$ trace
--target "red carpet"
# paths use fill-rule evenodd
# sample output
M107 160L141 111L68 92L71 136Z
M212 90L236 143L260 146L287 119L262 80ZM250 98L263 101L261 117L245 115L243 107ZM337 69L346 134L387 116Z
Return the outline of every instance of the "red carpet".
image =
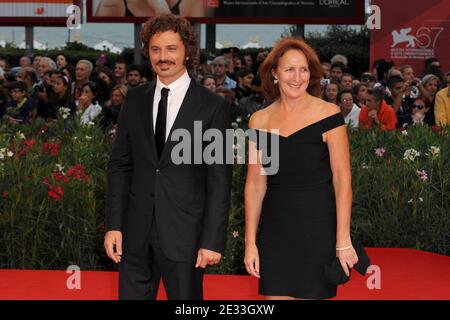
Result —
M450 257L409 249L400 249L370 248L366 250L371 258L372 265L380 266L380 289L368 289L365 282L374 275L367 275L363 277L353 271L351 281L338 289L337 299L450 299ZM68 290L66 284L67 279L70 275L63 271L21 270L0 270L0 299L5 300L25 299L54 300L77 299L92 300L117 299L118 276L116 272L81 271L81 290ZM263 299L257 295L257 280L249 276L217 275L205 275L204 290L205 299L216 300L246 300ZM165 300L165 294L162 288L158 297Z

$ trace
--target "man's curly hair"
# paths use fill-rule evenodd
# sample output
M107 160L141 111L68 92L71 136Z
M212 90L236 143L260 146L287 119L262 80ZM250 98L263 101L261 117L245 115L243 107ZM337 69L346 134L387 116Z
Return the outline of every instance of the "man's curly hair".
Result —
M197 58L198 47L197 46L197 35L189 21L182 17L170 14L163 14L155 17L147 21L144 25L140 35L143 45L142 52L145 57L149 58L149 42L151 37L155 34L167 31L172 31L179 34L184 44L186 52L186 68L191 71Z

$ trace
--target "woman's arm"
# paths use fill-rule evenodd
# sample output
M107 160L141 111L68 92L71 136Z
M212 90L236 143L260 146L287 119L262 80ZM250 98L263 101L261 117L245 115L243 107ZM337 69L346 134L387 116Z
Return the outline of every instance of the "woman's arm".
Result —
M261 174L262 167L259 158L258 163L254 164L249 163L248 166L245 187L245 214L246 222L245 239L246 245L252 245L256 244L256 235L259 222L263 198L264 198L266 190L266 176ZM256 143L250 140L249 145L249 159L260 157L260 152L256 148Z
M349 149L349 145L347 133L345 126L341 126L327 132L327 141L330 157L330 162L333 175L333 183L336 199L337 222L336 245L338 247L345 247L351 244L350 233L351 208L352 204L352 196L351 175Z
M352 268L357 263L358 258L354 249L351 245L350 225L351 219L352 197L352 188L350 162L349 144L346 126L342 125L326 132L326 141L328 146L330 157L330 163L333 175L333 183L336 201L337 226L336 233L336 249L337 255L346 274L349 275L348 268ZM336 107L336 111L340 110Z
M98 6L96 12L95 11L95 16L100 17L113 17L124 16L125 12L125 9L124 0L102 0Z
M205 17L205 12L204 1L192 0L183 0L180 6L180 15L184 17Z
M249 153L247 175L245 186L245 257L244 261L248 272L255 277L259 277L259 257L256 245L256 236L260 218L262 204L266 191L266 176L261 174L262 168L260 158L260 153L256 147L256 142L252 141L249 141ZM251 117L249 124L249 128L255 128L254 123L254 117Z

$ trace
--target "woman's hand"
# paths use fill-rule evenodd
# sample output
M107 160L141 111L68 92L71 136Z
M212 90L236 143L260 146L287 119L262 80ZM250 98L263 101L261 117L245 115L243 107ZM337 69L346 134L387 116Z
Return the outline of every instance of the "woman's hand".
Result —
M260 263L258 250L257 245L253 244L251 245L246 245L245 248L245 256L244 261L246 268L247 272L251 275L257 277L255 278L260 278L260 273L259 275L260 267Z
M84 110L87 106L88 108L88 100L89 100L87 96L81 95L78 100L78 106L80 110Z
M336 250L336 255L338 258L344 271L347 276L350 276L350 272L349 269L353 268L353 267L358 261L358 257L354 248L352 246L351 248L344 250Z

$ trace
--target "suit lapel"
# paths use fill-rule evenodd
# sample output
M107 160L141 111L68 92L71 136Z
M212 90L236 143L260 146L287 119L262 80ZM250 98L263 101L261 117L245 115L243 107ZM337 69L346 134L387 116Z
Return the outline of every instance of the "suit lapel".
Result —
M175 119L174 123L170 131L160 159L160 164L167 163L167 159L176 143L176 141L171 141L171 136L174 130L181 128L190 128L196 116L198 111L201 107L201 100L198 94L198 86L195 82L195 80L191 79L190 85L177 115Z
M153 125L153 102L156 85L156 81L153 81L144 92L144 96L141 105L141 119L143 126L148 142L150 148L152 159L155 164L158 162L157 156L157 152L155 144L154 130Z

